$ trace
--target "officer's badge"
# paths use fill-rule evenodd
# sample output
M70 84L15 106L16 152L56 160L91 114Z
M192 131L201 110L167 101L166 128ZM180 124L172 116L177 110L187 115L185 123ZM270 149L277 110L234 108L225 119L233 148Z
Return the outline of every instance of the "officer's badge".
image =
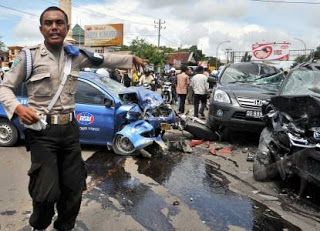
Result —
M11 66L10 71L11 71L23 60L19 57L16 57L13 62Z

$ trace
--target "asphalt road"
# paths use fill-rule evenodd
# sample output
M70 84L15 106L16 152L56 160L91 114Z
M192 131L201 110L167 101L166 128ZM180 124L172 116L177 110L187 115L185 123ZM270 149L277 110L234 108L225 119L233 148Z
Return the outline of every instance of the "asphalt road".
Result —
M88 189L84 194L80 213L78 217L75 230L218 230L320 230L319 204L317 195L312 194L316 189L309 191L303 199L295 199L296 186L285 187L277 182L260 183L255 181L252 176L252 162L246 161L248 153L255 152L256 143L236 144L231 145L227 143L212 142L209 147L203 144L193 148L193 153L171 152L153 159L145 159L141 157L128 157L118 156L102 147L83 146L83 157L86 163ZM0 148L0 230L30 230L28 219L32 210L31 201L27 192L28 177L27 172L30 166L30 155L25 151L25 147L21 144L12 148ZM183 136L178 132L174 132L165 136L171 140L188 140L191 136ZM209 151L213 148L230 148L232 153L211 155Z
M252 162L247 161L247 155L256 151L258 134L233 134L233 144L217 142L211 142L209 146L202 144L194 148L192 153L174 152L168 152L164 155L151 159L118 156L102 147L83 146L82 156L85 161L88 174L87 182L88 190L84 193L81 209L77 221L75 230L92 230L96 231L113 230L286 230L320 230L319 201L318 188L309 188L304 198L296 199L298 188L295 181L284 184L280 182L271 182L261 183L254 180L252 174ZM27 191L28 183L27 172L30 166L30 156L22 143L16 147L8 148L0 147L0 230L31 230L28 221L32 210L31 201ZM184 141L188 143L192 137L186 133L174 131L167 134L165 138L172 141ZM214 155L210 153L211 148L232 150L228 153ZM192 105L187 105L186 110L193 114ZM53 230L51 225L48 230Z

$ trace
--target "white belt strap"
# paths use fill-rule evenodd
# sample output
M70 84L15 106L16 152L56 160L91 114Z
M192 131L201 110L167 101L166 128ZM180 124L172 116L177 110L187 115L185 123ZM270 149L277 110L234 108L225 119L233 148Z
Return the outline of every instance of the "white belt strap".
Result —
M31 75L33 66L33 62L31 53L30 49L26 48L24 49L25 55L25 81L29 79Z
M67 79L71 72L72 56L67 56L67 58L64 66L63 77L60 85L57 91L49 104L47 108L47 113L49 113L60 96Z

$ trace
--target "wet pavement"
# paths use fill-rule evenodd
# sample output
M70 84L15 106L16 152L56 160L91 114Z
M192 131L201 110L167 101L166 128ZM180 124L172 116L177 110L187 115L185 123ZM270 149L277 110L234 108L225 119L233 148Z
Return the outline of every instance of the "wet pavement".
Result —
M95 146L83 147L83 155L86 164L88 189L84 192L80 213L77 219L76 226L76 231L103 230L256 230L320 230L320 201L319 188L308 186L305 196L301 198L296 198L299 189L297 179L291 179L287 182L278 181L270 182L256 182L252 176L252 162L246 162L247 153L255 153L256 143L245 143L211 142L210 149L203 145L195 146L192 153L173 152L151 159L139 157L128 157L116 155L112 152ZM1 164L0 170L2 183L0 205L0 230L31 230L28 221L32 210L30 197L27 192L28 177L26 173L29 167L29 155L23 146L11 149L3 147L0 152ZM218 154L214 155L209 153L212 146L219 148L229 148L233 151L228 154ZM175 132L170 139L182 139ZM183 134L184 139L188 141L191 138ZM51 225L48 230L54 231Z
M101 208L106 208L114 205L105 195L111 196L120 202L126 213L131 216L147 230L176 230L168 218L175 217L180 211L179 207L181 203L185 204L192 210L197 211L204 228L208 228L211 230L228 230L232 227L236 227L248 230L300 230L299 228L281 218L281 216L269 209L264 205L245 196L239 195L229 190L228 186L229 182L225 176L219 171L219 166L214 164L214 162L206 161L199 157L201 151L199 150L191 154L176 152L170 153L164 156L151 159L117 156L110 152L98 151L86 160L86 167L91 181L95 182L94 187L88 189L83 198L89 201L95 201L101 204ZM126 161L134 161L138 169L138 173L147 176L163 187L172 195L179 199L170 204L165 200L162 195L154 191L149 183L144 183L126 171ZM165 207L168 211L167 217L162 213Z

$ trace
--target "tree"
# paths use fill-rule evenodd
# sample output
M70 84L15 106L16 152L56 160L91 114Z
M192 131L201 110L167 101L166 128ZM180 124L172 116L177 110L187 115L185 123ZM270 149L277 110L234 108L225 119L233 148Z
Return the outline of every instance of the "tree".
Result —
M314 53L314 58L316 59L320 59L320 47L319 45L316 49L316 51Z
M241 58L241 62L250 62L252 57L251 55L248 55L248 52L245 52L244 56Z
M3 51L4 51L5 47L6 47L4 43L4 42L1 41L1 36L0 38L0 50Z
M132 41L129 47L122 46L124 47L121 48L128 48L132 53L132 54L147 60L148 65L149 64L153 64L155 66L163 66L167 57L164 54L162 50L160 50L155 46L151 44L149 44L143 39L135 38L137 39L132 40Z
M194 45L189 48L188 49L189 52L193 52L194 53L194 57L196 61L205 60L206 60L206 56L202 53L202 50L198 50L197 46L195 45Z

